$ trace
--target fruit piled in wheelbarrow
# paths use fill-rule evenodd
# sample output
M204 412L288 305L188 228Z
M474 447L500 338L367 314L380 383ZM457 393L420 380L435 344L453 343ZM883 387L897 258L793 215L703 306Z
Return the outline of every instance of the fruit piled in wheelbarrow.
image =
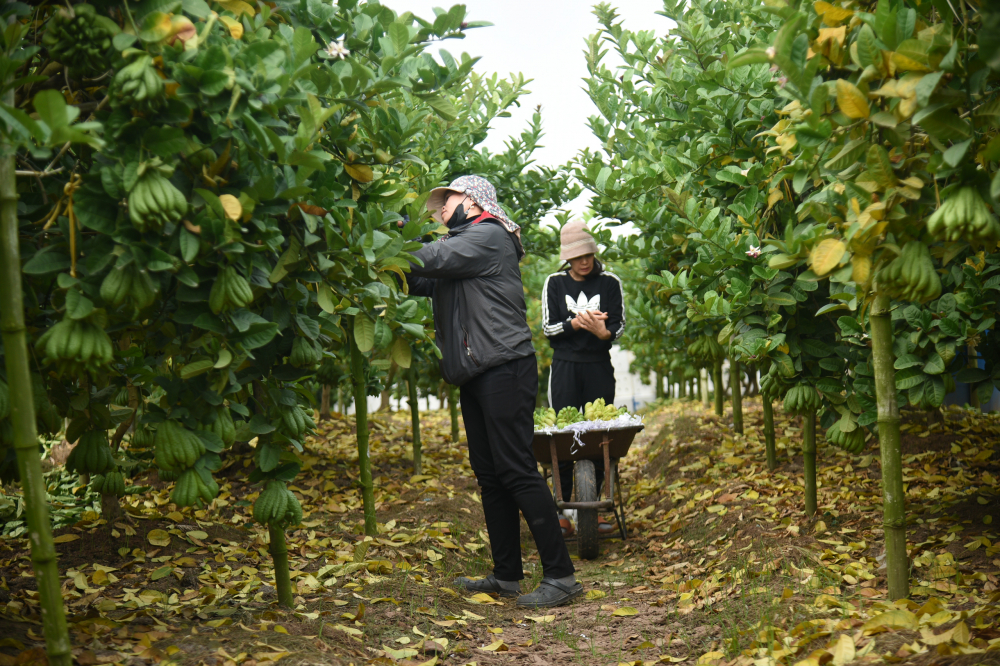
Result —
M595 401L586 403L583 414L575 407L566 407L557 412L551 408L537 408L534 413L534 430L565 430L572 424L586 421L593 422L607 422L616 420L623 416L634 418L624 406L617 408L612 405L607 405L602 397Z

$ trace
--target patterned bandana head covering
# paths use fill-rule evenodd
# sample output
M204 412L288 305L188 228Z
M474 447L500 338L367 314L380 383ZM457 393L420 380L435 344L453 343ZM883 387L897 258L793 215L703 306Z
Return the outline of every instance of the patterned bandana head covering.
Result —
M466 175L455 179L449 186L434 188L431 193L426 203L427 210L431 212L434 219L443 224L440 211L449 193L456 192L468 195L477 205L497 219L510 233L518 233L520 226L511 221L497 202L496 191L493 185L483 177L472 175Z

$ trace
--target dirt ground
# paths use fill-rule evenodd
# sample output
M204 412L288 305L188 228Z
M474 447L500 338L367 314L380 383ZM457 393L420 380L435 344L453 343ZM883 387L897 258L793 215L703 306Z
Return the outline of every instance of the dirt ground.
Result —
M794 418L776 415L778 468L766 470L759 399L745 402L745 433L733 433L730 413L718 417L693 402L673 402L646 413L645 427L621 465L628 540L606 539L598 560L580 560L569 545L588 595L563 608L530 611L505 601L455 590L450 583L458 575L483 576L492 570L478 491L462 442L451 442L447 413L422 414L424 470L413 476L409 414L376 414L371 445L380 535L363 537L353 423L340 416L322 423L304 456L305 467L293 487L304 505L305 519L288 537L296 607L284 610L277 603L266 532L248 518L259 487L247 483L248 453L227 455L219 498L206 510L178 509L169 502L169 486L147 476L150 491L124 498L124 515L111 523L81 507L77 521L55 532L78 664L255 666L267 664L524 664L531 665L688 663L694 665L844 664L877 661L913 664L1000 664L1000 564L995 527L1000 519L1000 419L951 410L933 424L921 413L905 413L903 445L908 508L907 536L912 566L910 600L887 601L877 443L855 457L821 443L818 459L819 513L808 518L803 511L800 427ZM0 539L0 666L43 663L41 628L26 541L16 536ZM526 525L522 531L526 589L533 589L542 575Z

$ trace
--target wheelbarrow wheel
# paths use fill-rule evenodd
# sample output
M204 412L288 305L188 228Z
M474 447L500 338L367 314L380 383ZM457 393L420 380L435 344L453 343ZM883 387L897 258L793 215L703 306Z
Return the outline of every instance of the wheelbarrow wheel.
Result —
M578 532L579 558L588 560L597 558L600 553L598 522L598 511L594 509L578 509ZM575 462L574 477L574 483L577 502L593 502L598 500L598 493L594 463L588 459Z

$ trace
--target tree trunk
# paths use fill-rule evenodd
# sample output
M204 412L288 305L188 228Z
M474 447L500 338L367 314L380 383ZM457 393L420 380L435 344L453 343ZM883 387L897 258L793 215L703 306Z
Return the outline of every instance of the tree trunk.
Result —
M26 507L31 560L38 589L48 661L53 666L72 666L71 646L61 593L57 557L51 531L46 483L42 475L31 384L22 295L21 264L19 249L14 149L0 136L0 256L0 325L5 351L6 370L9 389L9 413L14 436L14 445ZM14 105L14 92L11 88L1 98L7 105Z
M765 443L767 460L768 470L772 472L776 469L777 464L776 461L775 438L773 415L773 405L769 398L762 397L762 406L764 426Z
M687 397L686 392L686 380L681 376L678 381L678 386L679 392L678 396L680 399L684 399Z
M664 394L663 390L662 379L658 372L654 372L652 375L654 385L655 395L656 400L660 400L664 398Z
M275 583L279 604L284 607L291 609L294 605L293 591L291 587L288 554L284 530L274 525L268 525L269 537L269 552L272 557L275 577Z
M815 515L817 508L816 461L816 444L815 440L816 422L816 412L812 411L803 416L803 453L805 500L805 511L808 516Z
M972 368L978 368L976 345L971 344L967 346L967 367ZM978 393L974 385L969 384L969 404L973 409L981 411L981 408Z
M390 402L392 391L392 387L398 365L392 360L388 374L384 390L380 393L380 405L377 411L381 412L386 411L391 411L391 406Z
M724 415L724 391L722 381L722 362L720 358L715 364L713 370L714 396L715 414L720 417Z
M411 367L409 372L408 391L412 430L412 451L414 474L418 475L422 474L422 454L418 399L417 398L417 388L416 384L417 376L416 369Z
M909 567L906 545L905 522L905 497L903 487L900 430L900 421L895 384L893 342L890 303L889 296L879 295L875 298L870 314L872 344L878 415L878 431L881 457L883 501L883 520L888 578L888 589L890 601L908 597L908 583Z
M366 381L362 353L357 346L356 341L352 338L350 342L351 354L351 367L354 389L357 446L359 458L359 481L362 491L365 534L373 537L378 535L371 469L369 455L369 437L366 392Z
M451 442L458 443L460 434L459 431L458 387L449 385L448 390L449 407L451 424Z
M329 418L331 409L330 405L331 389L329 385L323 384L321 394L320 416L320 420L325 420Z
M708 382L708 369L702 366L699 370L699 384L701 399L703 406L706 410L710 407L709 389Z
M742 435L744 431L743 420L741 386L742 365L737 361L731 358L730 363L730 383L732 394L734 432Z

